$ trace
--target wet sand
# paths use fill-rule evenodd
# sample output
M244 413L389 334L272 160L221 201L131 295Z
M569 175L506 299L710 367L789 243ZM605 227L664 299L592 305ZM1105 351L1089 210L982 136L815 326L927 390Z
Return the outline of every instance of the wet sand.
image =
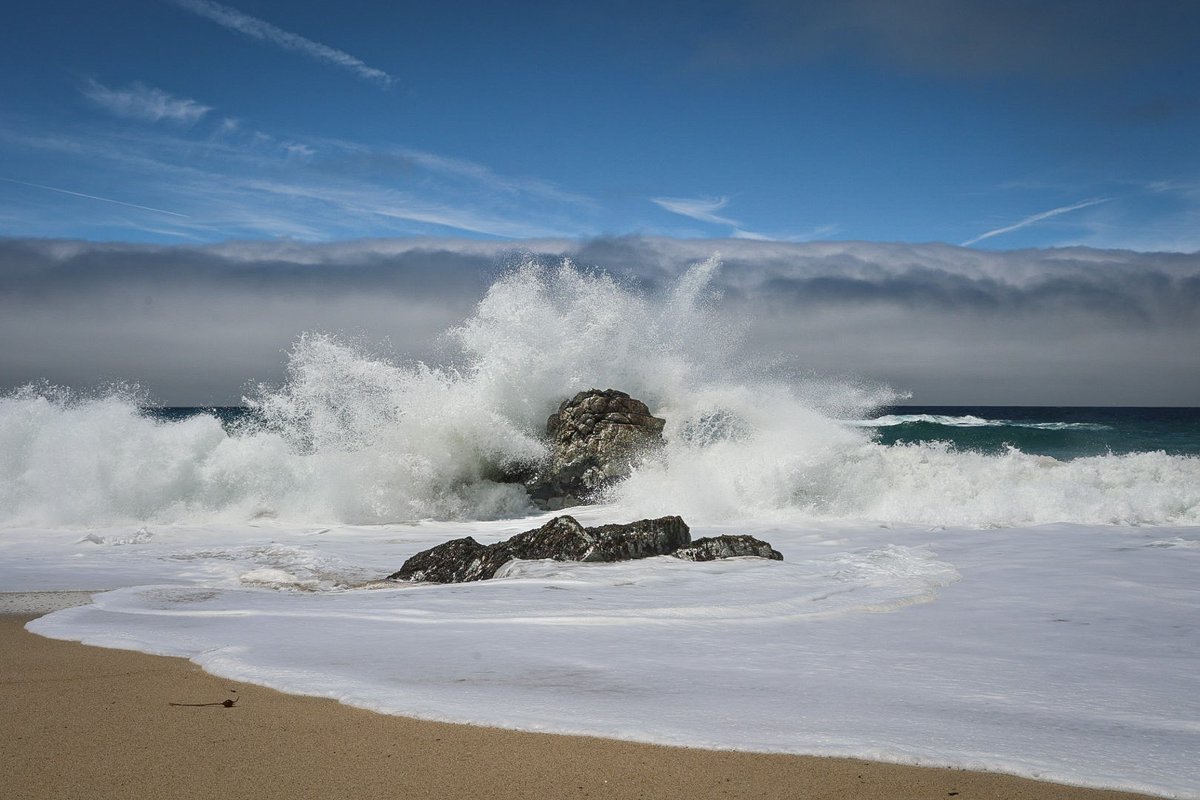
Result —
M349 708L330 700L291 695L211 676L188 661L46 639L23 630L28 616L0 615L0 793L8 800L31 798L288 798L366 797L560 800L564 798L753 798L890 800L1003 798L1007 800L1118 800L1142 795L1062 786L989 773L892 765L858 760L708 751L426 722ZM237 699L231 708L218 704Z

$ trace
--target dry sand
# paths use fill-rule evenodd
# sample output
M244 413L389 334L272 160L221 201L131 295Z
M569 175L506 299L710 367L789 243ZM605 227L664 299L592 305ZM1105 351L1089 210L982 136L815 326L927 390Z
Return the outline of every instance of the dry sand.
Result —
M29 617L0 616L0 795L9 800L29 798L288 798L544 798L772 798L905 800L909 798L1110 799L1139 797L1131 794L1066 787L988 773L899 766L854 760L705 751L425 722L353 709L329 700L295 696L211 676L187 661L38 638L22 629ZM215 703L236 697L236 706L175 706L170 703Z

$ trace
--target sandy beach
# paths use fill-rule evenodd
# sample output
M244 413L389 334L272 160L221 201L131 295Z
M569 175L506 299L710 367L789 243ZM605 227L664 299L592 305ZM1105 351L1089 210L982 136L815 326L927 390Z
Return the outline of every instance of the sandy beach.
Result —
M1048 784L998 774L890 765L856 760L706 751L426 722L352 709L330 700L297 696L214 677L187 661L45 639L23 630L30 616L0 615L0 715L5 720L0 753L5 798L280 798L381 796L447 798L875 798L893 800L940 797L1116 800L1140 795ZM219 704L237 699L230 709Z

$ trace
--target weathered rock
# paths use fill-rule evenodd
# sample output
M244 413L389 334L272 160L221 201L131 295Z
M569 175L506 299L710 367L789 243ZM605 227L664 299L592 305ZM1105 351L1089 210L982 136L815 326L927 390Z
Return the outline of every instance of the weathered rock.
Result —
M626 524L611 524L586 529L596 540L589 558L582 560L603 561L607 562L638 559L671 554L690 543L690 532L686 523L678 516L668 516L655 519L646 519Z
M721 535L723 536L701 538L671 554L680 559L699 562L743 556L751 556L774 560L783 560L783 556L768 543L748 535Z
M531 500L540 508L554 510L580 504L608 485L627 476L639 458L662 444L662 430L666 420L652 416L644 403L620 391L591 389L577 394L561 404L558 411L549 417L546 428L552 447L551 459L536 478L526 484Z
M453 583L479 580L484 568L482 563L483 557L488 548L469 536L450 541L418 553L405 561L400 570L387 577L391 580L422 581L441 583Z
M673 553L691 542L688 527L680 517L672 516L620 525L609 525L585 528L572 517L565 515L551 520L539 528L516 535L507 540L485 547L470 537L454 540L414 555L388 579L448 583L468 582L492 578L503 565L514 559L601 562L636 559Z
M504 560L497 567L515 558L526 560L549 559L564 561L587 561L593 548L596 539L574 517L563 515L552 519L539 528L512 536L507 540L492 546Z

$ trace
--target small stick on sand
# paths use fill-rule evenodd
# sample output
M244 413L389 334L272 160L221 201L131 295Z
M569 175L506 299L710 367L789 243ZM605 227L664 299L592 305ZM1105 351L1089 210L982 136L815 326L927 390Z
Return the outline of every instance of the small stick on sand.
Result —
M219 702L201 703L179 703L171 702L167 705L173 706L192 707L198 707L219 706L227 708L233 707L237 702L237 698L233 699L228 699Z

